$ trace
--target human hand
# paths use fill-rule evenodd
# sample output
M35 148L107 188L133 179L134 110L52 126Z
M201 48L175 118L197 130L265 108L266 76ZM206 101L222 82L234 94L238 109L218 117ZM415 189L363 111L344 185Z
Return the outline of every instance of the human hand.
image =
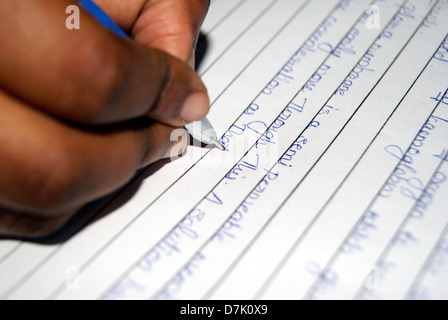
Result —
M189 122L200 119L208 112L209 102L205 86L191 67L194 55L194 43L208 7L208 1L194 0L108 0L95 1L132 35L134 41L118 38L98 25L86 13L81 12L81 30L69 30L65 29L66 7L77 2L57 0L1 0L0 5L0 38L2 45L0 52L0 167L0 233L4 235L30 237L41 237L56 231L84 205L117 189L129 181L137 170L157 160L179 152L185 147L185 139L174 143L169 140L172 130Z

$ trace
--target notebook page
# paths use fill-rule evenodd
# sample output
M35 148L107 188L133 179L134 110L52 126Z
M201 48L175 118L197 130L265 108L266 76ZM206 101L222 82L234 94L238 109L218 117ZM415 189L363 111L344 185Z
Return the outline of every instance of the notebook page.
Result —
M97 218L63 244L49 245L0 241L0 296L4 299L26 298L55 299L319 299L334 298L357 299L385 299L446 298L448 218L446 211L448 140L448 29L446 1L338 1L318 0L238 1L214 0L203 28L204 57L198 71L209 89L213 104L209 116L226 148L224 152L191 146L183 157L172 162L155 165L142 172L131 184L95 211Z

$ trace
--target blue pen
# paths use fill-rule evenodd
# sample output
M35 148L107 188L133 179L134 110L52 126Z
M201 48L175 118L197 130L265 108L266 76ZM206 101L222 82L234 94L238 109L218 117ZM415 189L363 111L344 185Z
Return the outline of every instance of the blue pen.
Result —
M212 145L216 146L219 150L225 150L225 147L218 141L216 133L211 124L206 117L201 120L186 125L185 127L190 134L193 138L204 143L208 145ZM78 0L78 4L82 7L94 18L103 26L118 35L124 38L130 38L120 27L116 25L108 15L98 7L95 3L90 0Z
M110 30L116 34L122 37L127 38L128 36L125 32L112 21L113 20L93 2L89 0L78 0L79 5L83 7L91 16L97 20L101 25Z

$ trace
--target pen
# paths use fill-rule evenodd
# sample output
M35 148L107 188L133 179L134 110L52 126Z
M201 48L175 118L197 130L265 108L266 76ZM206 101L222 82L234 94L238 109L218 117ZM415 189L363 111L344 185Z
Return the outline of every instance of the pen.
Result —
M219 150L225 150L225 147L220 143L218 139L215 131L210 123L207 118L203 118L202 120L193 122L189 124L185 125L185 127L191 136L195 139L208 145L212 145L216 146ZM109 16L96 5L93 1L89 0L78 0L78 4L84 8L94 18L104 27L110 30L119 36L126 38L129 36L119 27L115 24Z

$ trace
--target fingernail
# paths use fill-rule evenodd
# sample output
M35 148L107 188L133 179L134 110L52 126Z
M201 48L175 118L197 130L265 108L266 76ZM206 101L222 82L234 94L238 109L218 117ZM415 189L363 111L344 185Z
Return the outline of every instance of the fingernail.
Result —
M207 115L210 105L208 96L204 92L199 92L191 95L186 99L184 103L180 112L180 116L183 120L187 122L187 123L200 120Z

